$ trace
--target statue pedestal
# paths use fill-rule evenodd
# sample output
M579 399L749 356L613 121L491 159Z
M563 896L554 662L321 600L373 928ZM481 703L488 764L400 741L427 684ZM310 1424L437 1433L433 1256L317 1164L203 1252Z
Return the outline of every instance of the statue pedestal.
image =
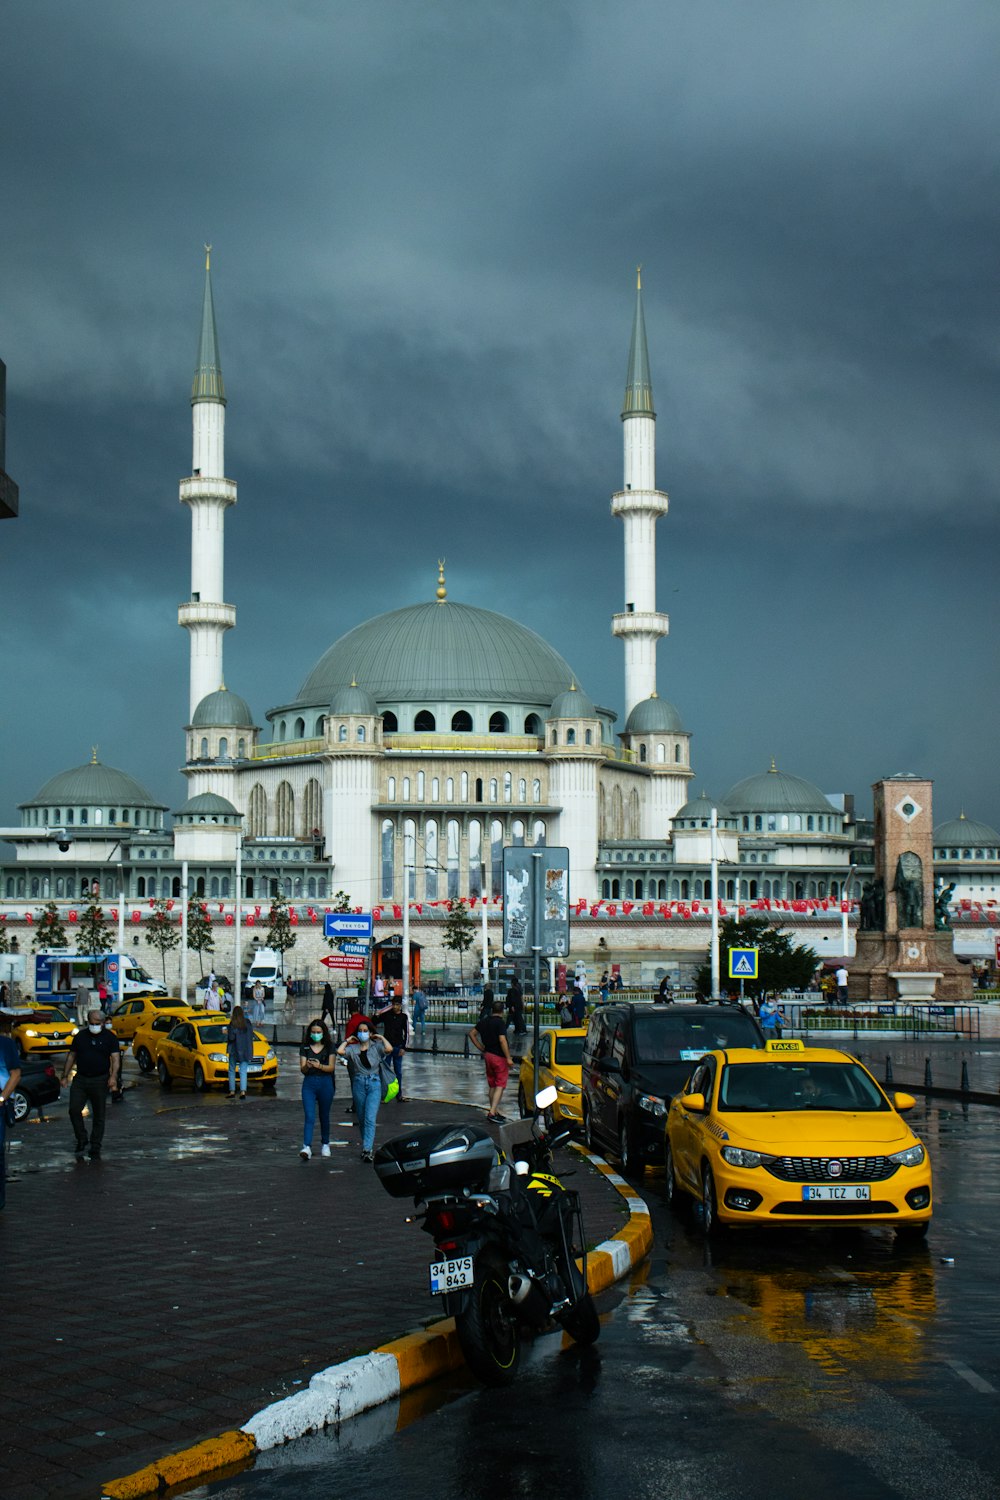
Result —
M858 932L855 958L849 969L849 999L854 1002L928 1001L967 1002L973 999L971 967L962 964L954 957L952 931L926 931L915 927L897 932Z

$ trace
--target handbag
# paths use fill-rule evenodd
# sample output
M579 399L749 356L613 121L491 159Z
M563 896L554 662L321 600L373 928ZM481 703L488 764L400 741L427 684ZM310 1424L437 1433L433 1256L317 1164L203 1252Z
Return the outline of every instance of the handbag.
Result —
M387 1056L380 1062L379 1069L380 1078L382 1089L382 1102L389 1102L395 1099L399 1092L399 1081L390 1061Z
M14 1126L17 1122L17 1118L15 1106L13 1098L8 1098L3 1103L3 1107L5 1122L7 1126Z

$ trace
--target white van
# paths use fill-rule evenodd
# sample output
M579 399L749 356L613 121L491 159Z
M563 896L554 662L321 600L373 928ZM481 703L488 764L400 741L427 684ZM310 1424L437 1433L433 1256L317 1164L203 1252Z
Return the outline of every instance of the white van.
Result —
M249 998L258 980L264 985L266 999L273 999L275 984L282 983L283 966L281 953L277 950L266 948L261 948L254 953L243 988L244 998Z

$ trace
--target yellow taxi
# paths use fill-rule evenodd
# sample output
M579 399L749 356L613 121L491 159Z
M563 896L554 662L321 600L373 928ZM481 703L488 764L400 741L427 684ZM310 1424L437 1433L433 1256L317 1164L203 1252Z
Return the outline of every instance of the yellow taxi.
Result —
M552 1086L556 1087L558 1098L552 1109L553 1118L576 1126L582 1125L582 1097L581 1072L583 1045L587 1028L545 1028L540 1031L538 1084L539 1090ZM529 1103L534 1097L533 1080L533 1049L529 1049L522 1061L519 1075L518 1098L519 1113L523 1119L533 1112Z
M202 1012L179 1019L168 1033L157 1033L156 1068L161 1085L168 1088L176 1081L190 1082L197 1092L216 1086L228 1086L227 1028L231 1019L224 1012ZM262 1083L267 1090L274 1087L278 1071L277 1054L259 1031L254 1031L254 1059L248 1064L248 1082Z
M33 1009L30 1014L18 1016L12 1027L11 1034L22 1057L47 1053L68 1052L74 1033L79 1029L78 1024L58 1006L40 1006Z
M179 1013L190 1009L190 1004L179 996L147 996L128 998L116 1006L109 1016L111 1028L121 1044L131 1042L137 1031L157 1015L164 1011Z
M764 1051L731 1049L709 1052L699 1062L681 1093L671 1101L666 1122L665 1151L666 1196L673 1205L683 1193L699 1201L706 1235L734 1225L892 1226L900 1238L923 1238L932 1215L932 1173L927 1150L900 1115L916 1103L910 1095L896 1092L890 1099L867 1070L848 1054L791 1040L769 1040Z
M132 1035L131 1049L141 1071L148 1074L155 1072L158 1044L181 1019L203 1018L213 1013L187 1005L177 1008L153 1010Z

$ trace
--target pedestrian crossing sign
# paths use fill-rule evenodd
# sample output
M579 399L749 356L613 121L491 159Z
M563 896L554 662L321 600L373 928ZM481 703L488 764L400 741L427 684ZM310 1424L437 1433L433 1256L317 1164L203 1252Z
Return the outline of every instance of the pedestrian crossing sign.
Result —
M730 948L729 953L729 977L741 979L758 979L758 956L759 950L756 946L747 948Z

